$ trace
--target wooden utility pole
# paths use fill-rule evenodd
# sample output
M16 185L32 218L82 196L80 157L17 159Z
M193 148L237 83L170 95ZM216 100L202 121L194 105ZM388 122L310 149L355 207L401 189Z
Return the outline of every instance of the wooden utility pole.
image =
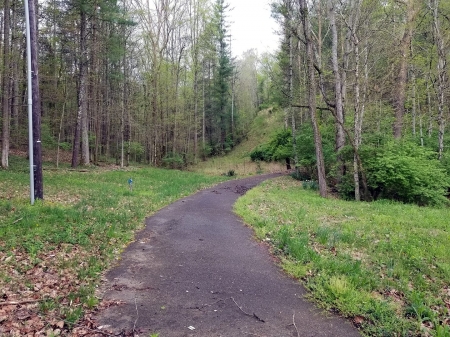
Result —
M34 187L34 195L35 199L43 199L43 184L42 161L41 129L41 106L39 86L38 60L37 33L36 3L35 0L27 0L29 7L30 33L30 42L32 82L32 104L33 126L33 153Z

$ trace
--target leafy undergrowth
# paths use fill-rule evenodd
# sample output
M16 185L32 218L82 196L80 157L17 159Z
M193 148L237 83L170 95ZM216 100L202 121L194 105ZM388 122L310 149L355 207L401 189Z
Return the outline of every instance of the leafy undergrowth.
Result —
M96 295L95 290L101 280L102 273L118 259L121 251L133 240L134 232L143 226L145 217L177 199L224 179L224 177L208 177L193 173L145 168L121 170L113 166L101 169L93 167L76 170L44 170L44 201L37 200L32 207L29 201L29 181L27 163L23 159L12 157L10 170L0 172L0 336L56 336L60 335L83 336L103 336L90 318L91 312L102 307L118 304L111 302L102 302ZM127 182L130 177L133 181L132 190Z
M310 296L328 310L336 311L349 318L368 336L427 336L450 337L450 261L447 256L450 249L450 221L447 208L430 208L383 201L371 203L360 203L320 198L315 191L302 189L302 183L287 177L283 177L266 183L250 191L236 202L236 211L253 227L258 238L270 243L275 253L279 255L284 269L301 280L310 291Z

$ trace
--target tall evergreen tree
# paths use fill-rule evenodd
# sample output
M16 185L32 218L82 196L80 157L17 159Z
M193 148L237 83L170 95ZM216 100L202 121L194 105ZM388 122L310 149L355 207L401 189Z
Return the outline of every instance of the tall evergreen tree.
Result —
M232 137L231 104L230 87L233 71L233 63L231 57L230 45L226 40L231 38L228 32L228 25L226 21L226 14L230 6L223 0L217 0L214 7L216 31L217 65L214 74L213 103L213 112L216 116L218 136L217 141L219 149L223 151L232 144Z

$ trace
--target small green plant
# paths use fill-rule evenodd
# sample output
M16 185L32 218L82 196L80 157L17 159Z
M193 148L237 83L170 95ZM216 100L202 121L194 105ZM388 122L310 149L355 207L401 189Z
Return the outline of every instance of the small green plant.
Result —
M46 313L51 311L57 308L57 303L52 299L47 299L49 300L44 300L40 302L39 303L39 309L42 313Z
M86 308L92 309L97 306L97 305L99 302L98 298L95 298L97 297L90 295L92 296L89 296L85 299L84 304L88 307Z
M69 326L73 326L83 315L83 311L82 307L77 307L73 308L69 308L62 311L64 318L65 316L65 321L67 322Z

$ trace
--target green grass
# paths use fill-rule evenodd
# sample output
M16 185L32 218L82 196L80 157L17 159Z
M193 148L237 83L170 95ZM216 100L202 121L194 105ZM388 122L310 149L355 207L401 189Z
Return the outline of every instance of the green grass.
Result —
M302 183L288 178L281 178L251 190L236 203L236 211L245 221L253 226L257 237L272 244L275 253L281 256L283 268L290 273L303 281L307 288L311 290L310 296L327 309L336 310L345 316L351 317L367 336L450 336L450 258L450 221L448 208L429 208L384 201L369 203L360 203L320 198L315 191L302 188Z
M24 291L33 290L35 284L40 282L43 272L58 281L49 285L43 284L35 293L34 298L39 295L43 300L39 306L41 313L58 311L70 326L82 316L83 309L91 309L97 305L98 301L94 296L95 285L98 284L101 273L112 264L126 245L132 241L135 231L143 227L145 217L178 199L227 178L219 176L214 177L195 173L148 168L108 169L92 167L80 170L61 169L52 171L49 164L44 171L44 200L37 200L34 206L30 205L29 190L28 162L17 157L11 157L9 170L0 170L0 288L7 292L9 300L22 300L21 295ZM129 189L128 178L133 178L133 190ZM52 289L57 289L57 297L51 295ZM77 306L71 307L75 302Z

